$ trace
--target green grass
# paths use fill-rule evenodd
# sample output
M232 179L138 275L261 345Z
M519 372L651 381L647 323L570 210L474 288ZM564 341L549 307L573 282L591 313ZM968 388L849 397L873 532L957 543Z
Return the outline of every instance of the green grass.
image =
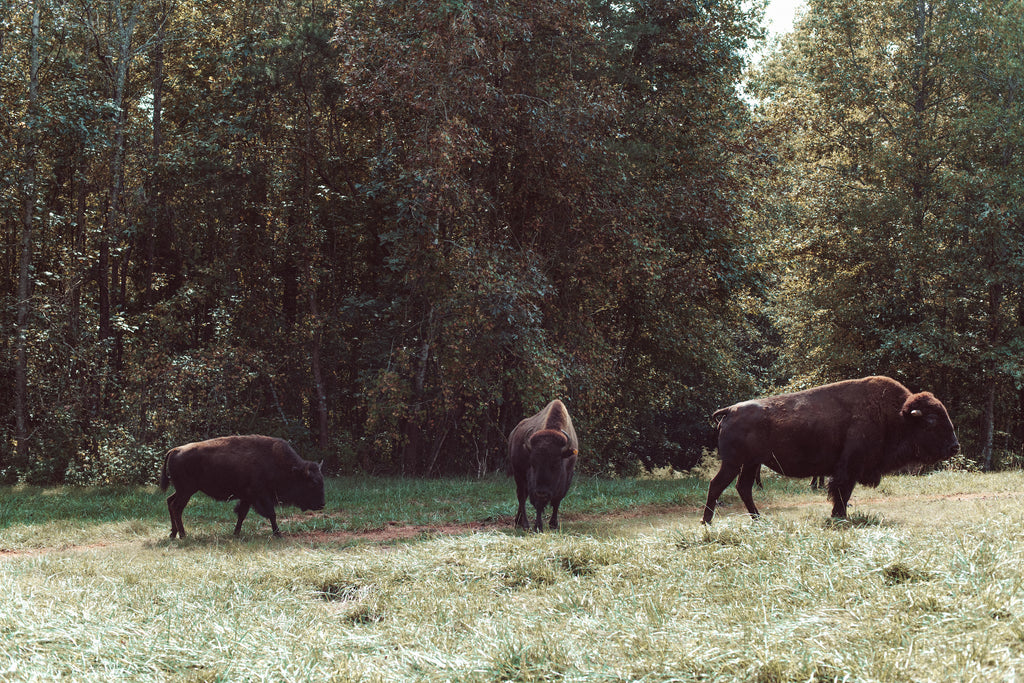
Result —
M829 504L804 483L765 478L766 490L754 492L765 516L750 521L730 489L711 528L697 522L706 484L698 480L579 480L567 501L562 532L528 535L509 528L515 503L509 479L417 481L374 479L331 481L326 515L289 518L282 541L268 538L264 524L233 540L230 504L196 500L186 510L185 523L197 531L193 540L169 541L163 495L153 489L77 491L15 488L0 491L0 548L19 533L52 539L22 546L30 551L0 556L0 680L152 681L839 681L1012 680L1024 672L1024 474L941 474L886 479L879 490L856 489L850 522L829 523ZM498 524L456 535L423 535L395 544L329 545L295 532L310 523L332 531L375 529L386 525L478 522L498 518Z
M385 528L395 523L415 526L510 521L516 510L515 488L511 478L499 475L483 479L413 479L374 477L329 478L326 483L327 507L320 513L301 513L293 507L277 508L283 532L358 532ZM154 487L120 488L18 487L0 487L0 551L116 542L170 533L165 493ZM618 480L578 477L563 507L564 514L601 514L625 508L703 504L707 484L698 480ZM231 535L234 523L233 503L213 501L201 493L192 497L182 517L187 532L198 539ZM268 522L252 511L243 525L243 536L251 537L270 534Z

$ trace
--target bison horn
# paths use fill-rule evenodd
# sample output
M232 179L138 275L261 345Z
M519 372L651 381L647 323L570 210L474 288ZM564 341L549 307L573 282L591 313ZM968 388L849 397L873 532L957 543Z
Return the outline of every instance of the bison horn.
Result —
M917 418L922 416L922 411L919 409L914 409L910 411L910 416L913 417Z

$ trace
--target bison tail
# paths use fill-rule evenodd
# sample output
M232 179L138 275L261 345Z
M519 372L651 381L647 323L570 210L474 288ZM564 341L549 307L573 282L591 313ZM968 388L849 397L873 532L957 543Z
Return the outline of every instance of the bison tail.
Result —
M165 454L165 456L161 471L159 483L161 490L166 491L170 483L168 472L168 462L170 455L177 449L172 449Z
M724 417L729 410L729 406L718 410L713 413L711 417L713 423L716 427L720 427L722 420L723 422Z

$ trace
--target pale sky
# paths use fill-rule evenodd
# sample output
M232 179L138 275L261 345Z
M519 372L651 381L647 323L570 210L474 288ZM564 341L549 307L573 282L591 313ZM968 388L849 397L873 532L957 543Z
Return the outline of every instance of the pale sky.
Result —
M792 29L794 17L798 8L803 6L803 0L769 0L765 17L768 29L770 34L775 34L786 33Z

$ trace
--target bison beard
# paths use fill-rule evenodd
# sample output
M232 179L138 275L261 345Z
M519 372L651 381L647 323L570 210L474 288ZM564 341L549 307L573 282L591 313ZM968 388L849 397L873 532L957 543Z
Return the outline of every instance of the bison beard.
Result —
M578 454L578 440L568 413L563 403L556 399L535 415L521 421L509 436L509 454L517 489L518 508L514 523L524 529L528 529L525 502L528 496L536 511L535 531L543 531L542 514L548 502L553 507L549 524L552 529L559 528L558 513L560 503L570 487Z
M913 394L901 384L887 377L869 377L857 380L849 380L802 391L743 402L715 411L713 419L720 419L718 445L721 467L710 484L702 522L710 524L719 495L738 476L736 488L750 515L759 516L752 497L752 485L763 464L783 475L796 478L831 476L828 487L833 517L846 518L849 498L856 483L877 487L882 476L913 463L932 464L954 455L960 448L946 408L929 392Z
M324 483L320 464L301 459L286 441L272 437L250 435L222 437L181 446L170 450L165 457L160 480L161 489L166 491L171 482L176 490L167 500L172 527L170 537L185 536L181 515L191 496L200 491L219 501L238 499L234 509L237 516L234 535L239 536L243 522L251 507L270 521L273 534L280 537L275 511L276 504L294 505L303 510L319 510L325 506Z

